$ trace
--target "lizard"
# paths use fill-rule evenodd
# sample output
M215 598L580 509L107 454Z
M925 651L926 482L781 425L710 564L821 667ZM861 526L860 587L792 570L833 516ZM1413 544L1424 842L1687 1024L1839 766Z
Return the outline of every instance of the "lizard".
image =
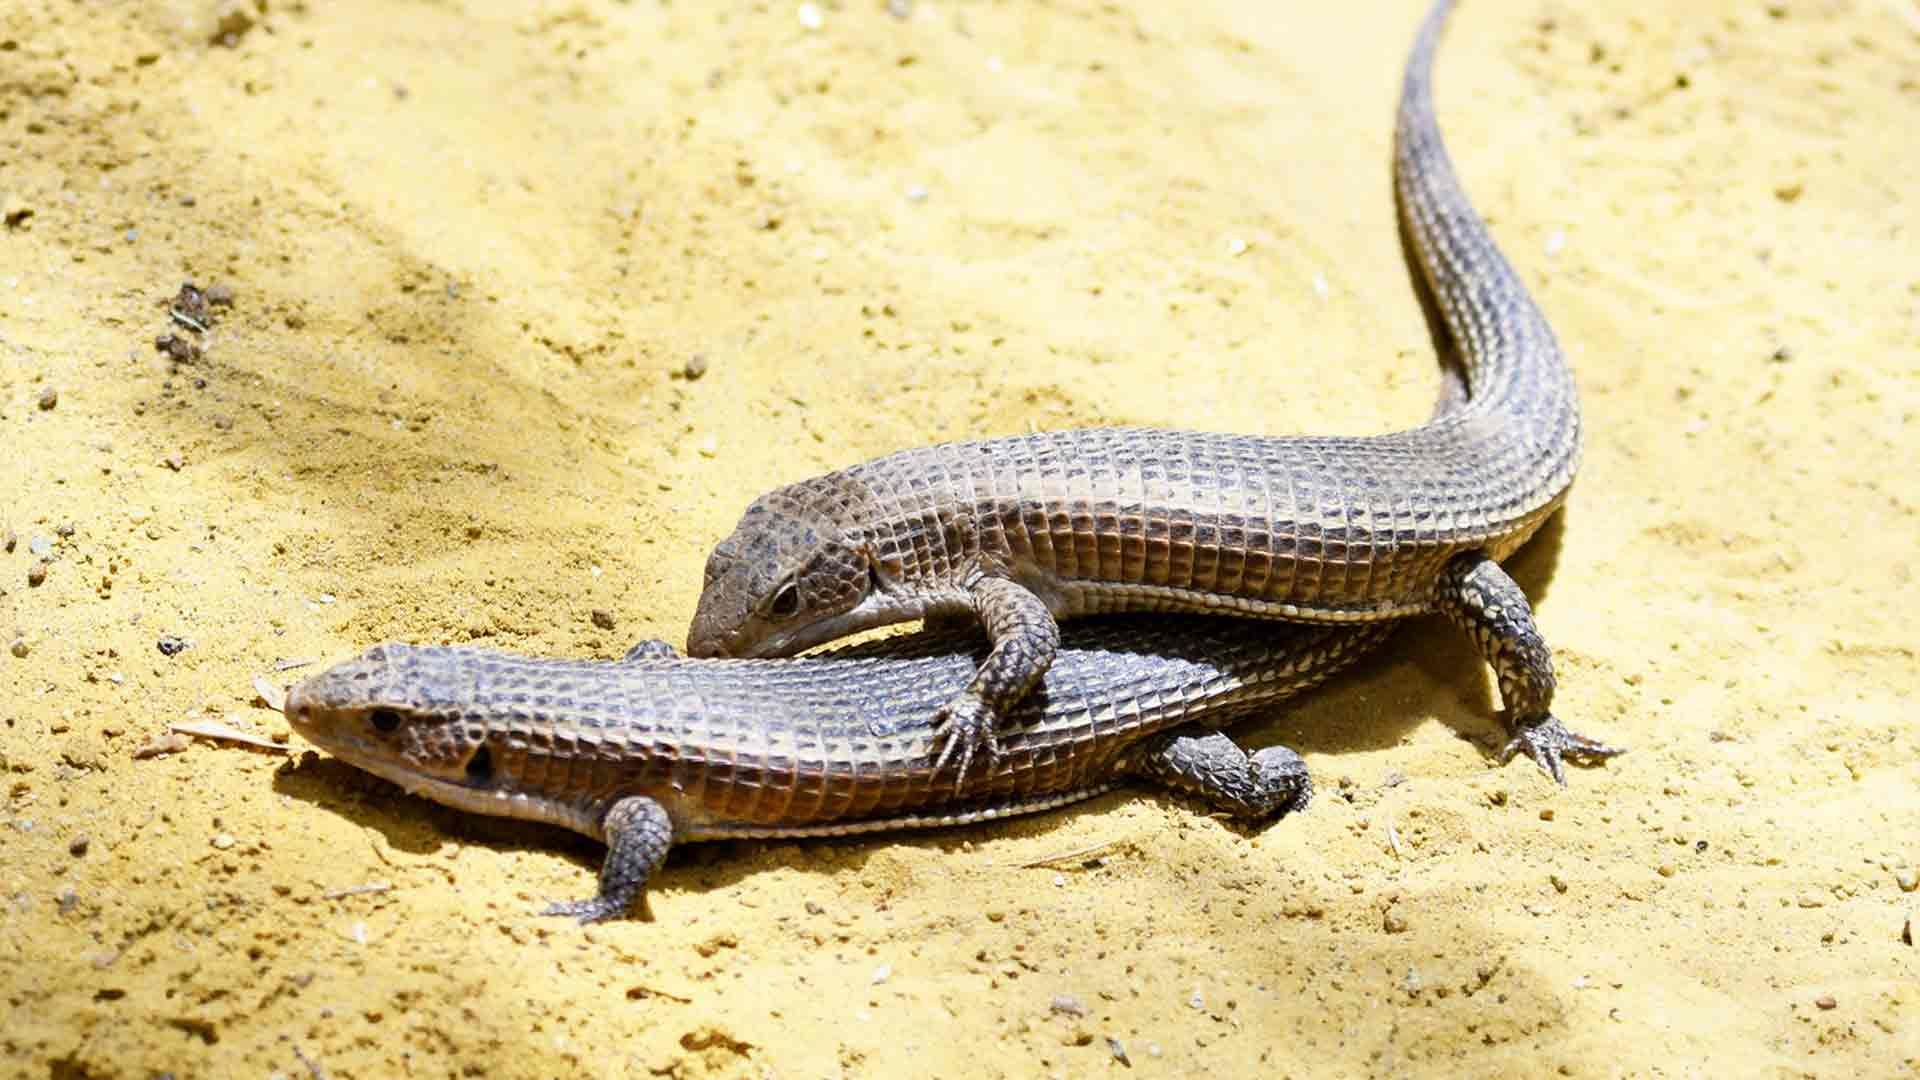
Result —
M1551 712L1556 684L1552 656L1523 591L1500 565L1562 505L1580 457L1580 412L1575 382L1547 320L1470 205L1442 142L1432 98L1432 68L1451 0L1431 6L1411 48L1399 101L1392 174L1403 233L1456 360L1434 416L1422 426L1374 437L1256 436L1131 427L1052 431L910 449L772 490L750 503L732 533L712 549L686 646L693 657L787 657L850 634L912 619L974 622L994 643L972 681L938 709L944 752L967 766L977 752L997 753L997 720L1026 695L1057 656L1061 620L1119 611L1216 612L1257 619L1352 624L1437 612L1466 631L1496 674L1509 735L1499 760L1524 752L1564 786L1563 756L1599 760L1620 751L1569 729Z
M1299 755L1278 745L1249 754L1215 728L1322 682L1381 641L1389 627L1293 627L1279 634L1239 621L1194 616L1157 620L1135 616L1090 622L1074 629L1037 689L1010 710L1000 752L992 764L956 779L957 763L938 763L933 711L974 668L977 636L931 630L790 661L682 658L665 641L643 641L618 662L541 659L476 648L381 644L292 686L283 701L286 719L309 743L418 795L469 812L553 823L608 844L595 896L551 904L544 913L595 922L627 914L673 843L710 839L842 836L885 830L967 825L1060 807L1142 777L1233 816L1267 821L1307 805L1312 787Z

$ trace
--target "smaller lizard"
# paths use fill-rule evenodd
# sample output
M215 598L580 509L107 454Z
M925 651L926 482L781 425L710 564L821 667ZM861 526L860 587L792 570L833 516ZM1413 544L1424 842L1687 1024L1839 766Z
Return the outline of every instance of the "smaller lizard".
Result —
M481 649L382 644L290 688L284 713L300 735L331 754L414 793L465 811L559 824L608 844L597 896L550 905L544 913L595 922L627 913L672 844L689 840L837 835L977 823L1063 806L1142 777L1232 815L1265 820L1305 806L1312 792L1303 762L1283 746L1248 754L1213 727L1320 683L1385 638L1385 627L1275 629L1191 616L1154 622L1128 618L1090 624L1069 637L1040 688L1011 713L1000 757L961 780L936 765L935 706L970 677L976 658L963 634L928 632L790 661L681 659L665 641L644 642L617 663L534 659Z

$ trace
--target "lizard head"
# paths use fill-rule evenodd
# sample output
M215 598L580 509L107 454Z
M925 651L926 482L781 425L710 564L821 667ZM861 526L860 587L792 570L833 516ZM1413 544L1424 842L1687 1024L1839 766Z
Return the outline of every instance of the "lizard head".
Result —
M688 654L694 657L785 657L858 631L918 617L917 605L890 590L869 544L835 518L845 512L843 501L833 498L837 483L829 477L768 492L751 504L731 535L713 549L706 567L704 584L688 639Z
M407 790L460 808L489 812L476 804L494 798L496 753L482 727L465 723L453 691L474 681L472 675L452 676L455 653L447 649L384 644L296 684L287 694L283 712L292 727L308 741L352 765L396 783Z

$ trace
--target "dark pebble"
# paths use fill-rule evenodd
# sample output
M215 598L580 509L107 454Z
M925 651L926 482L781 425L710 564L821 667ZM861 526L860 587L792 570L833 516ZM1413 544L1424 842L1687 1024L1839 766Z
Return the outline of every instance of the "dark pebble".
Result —
M183 283L171 304L172 310L202 327L210 326L211 318L208 306L207 294L189 282Z
M158 639L156 644L159 651L164 655L170 657L175 656L189 648L190 643L184 639L174 635L165 635Z
M18 541L17 533L9 528L4 535L4 549L6 553L12 553L16 548Z
M58 404L58 392L55 388L49 387L42 391L37 400L38 407L43 411L52 409Z
M709 369L709 362L705 354L696 354L687 360L683 368L683 375L688 381L697 380L703 376Z
M616 625L611 612L601 609L596 609L591 612L590 617L593 625L602 630L612 631Z
M1820 1010L1827 1011L1837 1008L1837 1001L1832 995L1823 995L1816 999L1814 1003Z
M90 838L84 833L71 840L68 849L71 855L77 858L85 856L90 848Z
M189 363L195 360L200 354L199 346L190 340L181 336L169 333L155 338L155 349L176 363Z
M223 307L231 307L235 298L234 288L223 282L212 284L205 292L205 299L208 304Z
M34 562L29 568L27 574L27 582L30 587L37 587L44 583L48 574L49 565L45 560Z

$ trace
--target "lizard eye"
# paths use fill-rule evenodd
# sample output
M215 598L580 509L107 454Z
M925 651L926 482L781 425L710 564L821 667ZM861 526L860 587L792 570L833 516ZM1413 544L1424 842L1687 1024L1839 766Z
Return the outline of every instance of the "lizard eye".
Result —
M794 617L800 611L800 593L796 582L788 581L775 593L768 606L768 612L773 618L784 619Z
M401 715L395 710L384 708L379 708L372 711L369 718L371 723L375 730L381 733L392 733L401 725Z

